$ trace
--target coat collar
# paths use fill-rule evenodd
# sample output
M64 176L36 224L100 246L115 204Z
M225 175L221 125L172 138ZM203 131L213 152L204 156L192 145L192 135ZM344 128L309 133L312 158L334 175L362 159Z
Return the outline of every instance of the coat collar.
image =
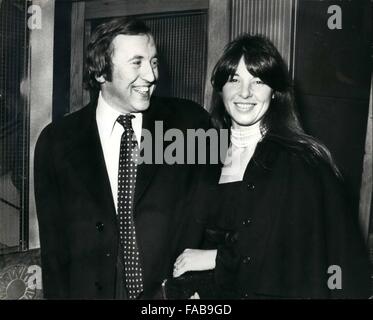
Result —
M258 166L265 170L271 170L271 169L279 154L281 150L281 146L279 142L274 138L270 136L266 136L259 142L252 158L254 163Z
M265 137L258 143L254 153L245 171L243 178L244 181L256 181L260 177L270 173L273 167L275 162L278 158L281 151L281 145L275 140L268 136Z

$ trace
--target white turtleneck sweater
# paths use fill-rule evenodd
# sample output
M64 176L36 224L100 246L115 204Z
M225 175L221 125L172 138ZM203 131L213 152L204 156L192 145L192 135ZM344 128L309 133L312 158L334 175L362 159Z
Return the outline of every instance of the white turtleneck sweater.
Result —
M227 155L225 159L220 178L219 183L220 184L239 181L242 181L245 170L250 160L253 155L256 148L257 144L262 138L262 134L260 130L260 122L258 122L252 126L242 127L238 129L231 128L230 146L227 151Z

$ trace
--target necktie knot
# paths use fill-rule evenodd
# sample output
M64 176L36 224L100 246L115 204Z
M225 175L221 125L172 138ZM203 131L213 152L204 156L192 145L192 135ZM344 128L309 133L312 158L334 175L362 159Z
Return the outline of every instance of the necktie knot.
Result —
M125 129L132 129L132 125L131 120L132 119L135 117L133 114L124 114L126 115L121 115L117 118L117 122L121 124L124 128Z

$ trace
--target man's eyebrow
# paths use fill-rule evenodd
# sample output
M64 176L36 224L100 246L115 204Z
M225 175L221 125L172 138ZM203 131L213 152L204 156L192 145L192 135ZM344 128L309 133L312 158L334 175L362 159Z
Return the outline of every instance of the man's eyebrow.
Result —
M144 57L140 55L136 55L132 57L131 56L129 60L139 59L143 59Z
M130 58L129 57L129 61L137 59L144 59L144 56L140 55L136 55L134 56ZM156 56L155 54L152 58L151 56L151 59L158 59L159 57L157 53Z

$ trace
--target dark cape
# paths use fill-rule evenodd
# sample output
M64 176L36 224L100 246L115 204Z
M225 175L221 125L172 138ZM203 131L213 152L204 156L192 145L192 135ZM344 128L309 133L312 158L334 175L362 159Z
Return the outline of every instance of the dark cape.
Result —
M367 298L370 294L369 264L367 251L358 227L357 216L342 181L335 175L330 166L323 161L314 159L307 150L303 152L295 151L273 138L266 137L258 144L255 152L245 171L243 181L219 185L220 169L215 170L213 175L210 171L196 195L195 202L202 205L195 208L195 224L189 228L206 228L204 248L218 248L214 275L219 298Z

